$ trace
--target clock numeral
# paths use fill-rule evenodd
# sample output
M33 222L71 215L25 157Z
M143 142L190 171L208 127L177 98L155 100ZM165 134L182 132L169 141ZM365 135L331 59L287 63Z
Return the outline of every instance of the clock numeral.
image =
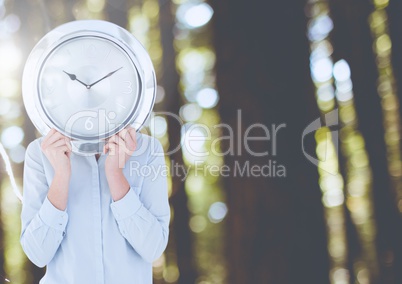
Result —
M85 122L85 126L86 130L92 130L94 126L94 124L91 119L92 119L92 117L88 117Z
M124 85L125 83L126 85L127 90L122 93L124 94L128 94L132 93L132 82L130 81L124 81Z
M98 54L96 46L94 44L90 44L88 45L84 45L83 50L84 48L84 54L89 58L93 58L97 57L97 52Z
M112 49L108 49L105 56L104 61L107 61L111 53Z
M55 86L53 85L51 86L47 83L44 84L45 90L45 94L47 95L51 95L53 94L55 90Z
M71 55L71 51L68 49L65 50L65 55L69 57L73 56Z
M68 66L69 67L72 62L71 63L72 59L72 55L70 50L68 48L64 53L64 55L60 55L64 58L64 62L65 66Z
M48 95L52 95L54 93L55 87L54 86L50 88L48 87L46 87L46 94Z
M115 104L121 107L121 108L126 109L126 107L121 104L117 103Z
M62 103L57 103L48 107L52 110L53 110L61 106L62 105L64 104Z

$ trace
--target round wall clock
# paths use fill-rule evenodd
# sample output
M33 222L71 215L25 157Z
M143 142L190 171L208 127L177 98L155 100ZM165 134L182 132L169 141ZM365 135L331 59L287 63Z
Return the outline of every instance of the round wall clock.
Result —
M90 155L101 152L106 139L130 124L139 131L150 114L154 104L156 88L156 82L154 69L148 54L144 48L134 36L123 28L109 22L97 20L81 20L64 24L51 31L42 38L32 50L27 60L24 70L22 83L23 99L28 115L39 132L45 136L52 127L71 138L74 152L83 155Z

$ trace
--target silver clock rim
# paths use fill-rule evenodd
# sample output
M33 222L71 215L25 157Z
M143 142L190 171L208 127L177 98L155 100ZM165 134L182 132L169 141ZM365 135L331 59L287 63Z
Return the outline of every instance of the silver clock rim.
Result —
M113 135L123 128L130 125L138 131L143 127L151 112L155 102L156 90L156 77L152 62L147 52L140 42L130 33L126 30L112 23L100 20L80 20L67 23L55 28L44 36L35 46L31 52L26 62L23 73L22 86L23 100L27 113L34 125L42 135L46 135L51 128L56 128L67 136L74 139L73 146L73 151L79 154L86 155L90 155L101 152L102 141L91 137L81 137L77 139L50 121L46 116L43 109L38 105L39 99L39 93L37 89L37 79L43 63L48 54L50 54L55 47L72 38L79 36L98 36L112 41L126 51L136 68L142 88L139 96L138 107L134 107L133 111L122 125L113 132L105 134L100 138L105 139Z

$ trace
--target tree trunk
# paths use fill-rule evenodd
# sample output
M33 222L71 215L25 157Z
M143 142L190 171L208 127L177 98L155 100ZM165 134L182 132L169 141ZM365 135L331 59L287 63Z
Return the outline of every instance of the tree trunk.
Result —
M305 0L268 1L223 0L210 2L214 8L214 35L217 60L216 69L218 90L220 94L220 113L223 122L229 124L235 132L234 137L244 138L246 128L255 123L262 123L270 129L270 141L252 141L250 148L255 152L269 151L269 155L264 157L256 157L245 149L243 141L235 140L234 149L241 148L242 154L226 155L224 163L232 169L238 164L242 165L247 164L261 166L275 163L286 167L286 177L245 177L233 176L224 178L229 211L227 223L227 250L229 265L229 283L270 283L274 284L299 283L329 283L329 269L325 227L317 168L308 162L301 151L302 132L309 123L320 117L314 96L309 67L309 46L306 36L306 19L304 13ZM314 155L316 146L312 134L305 140L307 152ZM282 122L286 126L277 131L277 137L273 136L271 125L275 124L277 129ZM252 130L248 136L263 136L265 132ZM240 109L243 117L239 118L238 109ZM275 141L277 154L273 150ZM224 150L229 146L225 143ZM237 126L239 119L241 127Z
M109 21L120 26L121 27L126 29L127 27L128 20L127 16L128 6L127 1L123 0L108 0L107 2L106 9L108 18L108 22Z
M383 116L381 109L381 101L377 91L378 73L372 48L373 42L368 20L370 14L374 9L368 1L342 1L329 1L335 28L332 35L334 47L334 56L335 60L346 59L351 67L351 75L354 87L356 109L359 123L359 127L365 141L373 176L374 213L377 227L377 253L379 257L380 271L379 279L372 279L373 283L389 284L402 282L402 276L400 269L402 262L402 245L400 241L402 237L402 228L401 219L397 211L394 199L394 193L390 181L388 169L384 137Z
M177 261L180 273L178 283L187 284L196 282L197 274L194 262L193 246L193 240L189 225L190 214L187 205L188 198L186 194L184 183L181 176L172 175L172 194L170 200L174 213L174 217L172 221L172 235L177 251ZM173 43L174 39L173 35L174 19L172 12L171 2L166 0L159 0L160 11L159 14L159 21L163 53L162 66L162 73L159 80L165 91L165 111L178 115L181 105L182 100L178 88L180 79L176 69L176 54ZM168 124L169 148L169 152L173 151L180 143L181 137L181 125L172 116L166 117ZM170 155L171 165L183 165L182 151L179 150Z

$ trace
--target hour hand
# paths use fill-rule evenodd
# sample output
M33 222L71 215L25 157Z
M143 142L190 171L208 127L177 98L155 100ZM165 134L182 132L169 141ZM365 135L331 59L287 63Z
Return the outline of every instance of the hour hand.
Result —
M83 85L88 89L90 89L90 86L80 80L75 76L77 75L71 74L63 70L63 72L67 74L68 75L70 79L74 81L75 80L82 84Z

